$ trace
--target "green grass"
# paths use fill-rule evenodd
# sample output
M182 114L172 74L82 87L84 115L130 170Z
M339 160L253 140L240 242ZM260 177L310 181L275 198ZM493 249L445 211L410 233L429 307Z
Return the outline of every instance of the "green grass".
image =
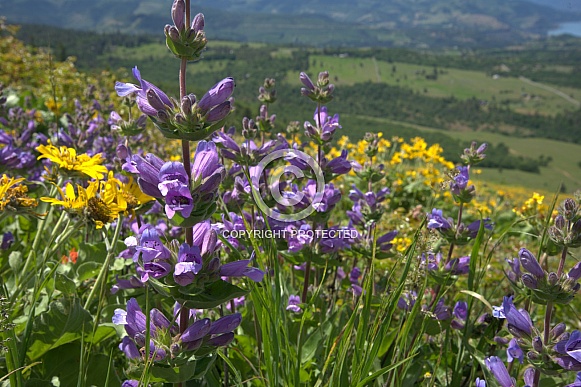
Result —
M533 85L514 77L506 77L499 73L499 79L493 79L491 75L482 72L447 68L437 68L438 76L436 80L426 79L426 75L434 74L434 67L410 64L398 62L390 63L369 58L357 58L317 55L311 55L310 60L312 74L319 70L328 70L337 85L350 85L363 82L378 82L410 88L425 95L437 97L445 97L454 96L460 99L476 98L487 101L508 101L515 111L525 113L553 114L567 110L574 110L579 106L558 95L537 85ZM572 88L547 85L564 93L581 102L581 90Z

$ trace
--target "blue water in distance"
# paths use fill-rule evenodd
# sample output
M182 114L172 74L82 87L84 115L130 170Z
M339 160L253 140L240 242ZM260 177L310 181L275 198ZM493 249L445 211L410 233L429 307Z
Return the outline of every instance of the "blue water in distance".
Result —
M549 31L548 34L550 36L568 34L573 35L579 37L581 37L581 21L577 22L572 22L562 23L557 29Z

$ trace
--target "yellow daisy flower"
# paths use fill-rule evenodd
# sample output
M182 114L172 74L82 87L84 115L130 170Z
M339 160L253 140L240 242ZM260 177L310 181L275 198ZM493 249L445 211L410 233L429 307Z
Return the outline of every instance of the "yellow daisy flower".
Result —
M119 213L126 210L116 202L117 196L113 189L112 184L108 184L107 182L91 181L86 189L77 184L77 194L71 183L67 183L64 193L60 187L57 187L61 197L61 199L46 197L42 197L41 200L52 205L60 205L70 212L83 217L91 223L98 229L102 228L107 223L113 222L117 218Z
M9 177L4 173L0 179L0 211L3 211L8 208L10 209L17 210L21 208L37 207L37 200L27 196L28 188L24 185L18 184L25 180L24 178L17 178Z
M42 154L37 159L47 158L61 168L73 172L77 172L85 174L95 179L102 179L107 172L107 168L105 166L101 165L104 160L100 153L91 157L86 154L77 155L76 150L72 148L68 148L64 146L58 147L52 145L49 140L48 145L40 145L35 149Z

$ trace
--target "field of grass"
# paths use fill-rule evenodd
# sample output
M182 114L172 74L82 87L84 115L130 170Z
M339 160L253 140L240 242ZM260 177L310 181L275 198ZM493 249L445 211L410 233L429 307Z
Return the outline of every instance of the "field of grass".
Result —
M466 99L474 97L487 102L494 101L500 103L504 102L517 112L526 113L553 114L567 110L574 110L578 108L581 101L581 90L573 88L549 86L569 96L572 100L566 98L537 84L531 84L518 78L503 76L501 72L497 77L483 72L445 68L439 68L398 62L390 63L372 58L355 58L319 55L312 55L309 60L313 73L319 69L324 69L329 71L337 85L350 85L363 82L379 82L409 88L429 96L442 97L454 96L460 99ZM430 76L437 72L437 79L427 79L426 76Z
M573 192L581 188L581 145L537 138L516 138L494 133L480 132L457 132L435 129L422 126L388 120L366 117L364 118L384 122L386 126L393 125L405 127L417 130L418 137L427 132L440 132L454 138L466 141L486 142L492 144L504 143L514 154L536 158L542 154L553 159L547 167L541 167L540 174L526 172L518 170L480 168L482 172L480 176L480 180L511 186L521 186L541 190L545 192L554 192L559 188L560 184L564 184L567 192Z

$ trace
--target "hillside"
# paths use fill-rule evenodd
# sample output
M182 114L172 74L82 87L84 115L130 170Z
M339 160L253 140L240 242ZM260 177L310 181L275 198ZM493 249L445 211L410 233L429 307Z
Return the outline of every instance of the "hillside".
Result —
M391 1L373 0L355 2L322 0L310 1L276 2L261 0L239 0L235 1L215 0L205 0L195 3L198 10L203 12L212 28L207 31L209 38L243 41L257 41L275 43L287 43L316 46L400 46L421 48L436 47L497 47L543 38L548 31L563 22L581 20L581 10L551 8L541 4L515 0L466 1L460 0L395 0ZM169 20L166 10L171 0L127 0L123 1L101 0L13 0L0 3L0 15L5 15L10 22L44 24L84 30L115 31L130 33L158 33Z

